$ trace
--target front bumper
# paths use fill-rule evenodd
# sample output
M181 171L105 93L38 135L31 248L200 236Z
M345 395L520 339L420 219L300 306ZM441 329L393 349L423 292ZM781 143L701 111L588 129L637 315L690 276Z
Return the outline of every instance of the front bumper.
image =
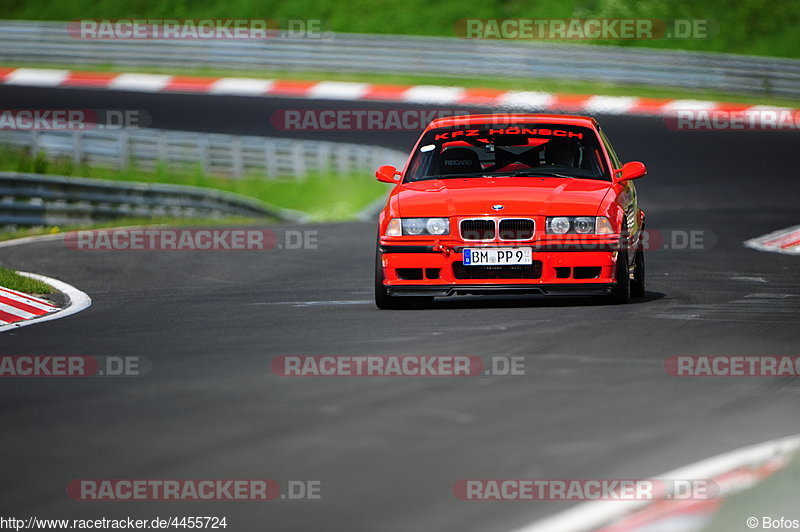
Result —
M388 294L394 296L424 296L443 297L457 295L537 295L558 296L585 297L609 294L615 284L601 283L591 283L569 284L565 283L556 285L506 284L484 285L472 285L460 284L451 286L445 285L401 285L387 286Z
M427 296L444 296L474 294L496 295L509 294L565 295L576 296L607 294L615 284L618 235L607 235L576 244L572 240L502 243L498 242L475 244L458 241L410 241L386 237L381 238L379 245L379 259L383 269L384 285L389 295ZM462 260L464 247L533 247L533 266L486 266L482 267L464 266Z

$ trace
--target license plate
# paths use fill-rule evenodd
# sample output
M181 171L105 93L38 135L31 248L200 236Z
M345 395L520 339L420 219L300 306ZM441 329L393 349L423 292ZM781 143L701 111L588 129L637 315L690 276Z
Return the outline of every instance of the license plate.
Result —
M522 247L518 248L465 248L463 251L463 263L465 266L506 265L528 265L532 264L532 248L528 247Z

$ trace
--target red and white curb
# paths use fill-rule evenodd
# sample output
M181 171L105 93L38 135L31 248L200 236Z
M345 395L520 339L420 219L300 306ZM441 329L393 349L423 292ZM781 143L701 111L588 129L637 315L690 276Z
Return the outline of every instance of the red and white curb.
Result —
M745 241L744 246L761 251L775 252L796 255L800 255L800 225L799 225L777 231Z
M0 325L5 325L46 315L46 314L57 311L58 307L44 300L0 286Z
M709 479L719 486L719 496L715 499L684 501L663 499L655 501L600 501L584 503L565 511L515 530L512 532L652 532L658 530L668 530L672 532L691 532L701 530L721 504L725 497L753 486L760 481L788 465L800 448L800 434L734 450L655 477L657 479Z
M47 301L19 292L2 287L0 287L0 332L11 330L24 326L59 319L80 312L91 305L91 298L81 291L59 280L32 273L22 272L16 272L23 276L44 282L66 295L69 301L67 305L63 308L58 307Z
M0 83L8 85L47 87L92 88L128 91L222 95L290 97L324 100L377 101L423 104L497 107L535 111L560 111L602 114L651 116L667 116L678 110L742 112L770 109L790 110L787 108L696 100L565 94L534 91L523 91L426 85L397 85L333 81L315 81L221 77L209 77L132 73L110 73L31 68L0 68Z
M789 456L779 455L769 459L763 464L755 467L745 466L709 479L719 488L719 495L713 499L688 501L662 500L651 504L645 508L630 515L616 523L597 530L596 532L646 532L656 530L668 530L672 532L699 532L707 526L722 506L726 498L733 494L752 487L789 464Z

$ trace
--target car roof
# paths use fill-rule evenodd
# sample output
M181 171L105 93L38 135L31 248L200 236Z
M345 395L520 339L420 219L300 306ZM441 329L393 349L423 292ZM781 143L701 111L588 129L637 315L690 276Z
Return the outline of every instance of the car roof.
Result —
M597 126L597 121L592 117L573 115L551 114L528 114L506 113L496 113L492 114L483 114L461 115L449 117L438 118L432 121L425 130L437 128L486 123L488 121L495 122L502 121L505 123L521 123L542 122L566 125L580 126L594 128Z

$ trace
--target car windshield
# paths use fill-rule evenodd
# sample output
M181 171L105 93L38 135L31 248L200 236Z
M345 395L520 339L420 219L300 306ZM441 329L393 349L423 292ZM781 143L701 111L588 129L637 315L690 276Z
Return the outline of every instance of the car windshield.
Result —
M434 129L426 133L414 154L405 177L405 182L439 179L458 178L510 177L525 176L611 180L597 136L590 128L554 124L507 124L462 125L451 127Z

